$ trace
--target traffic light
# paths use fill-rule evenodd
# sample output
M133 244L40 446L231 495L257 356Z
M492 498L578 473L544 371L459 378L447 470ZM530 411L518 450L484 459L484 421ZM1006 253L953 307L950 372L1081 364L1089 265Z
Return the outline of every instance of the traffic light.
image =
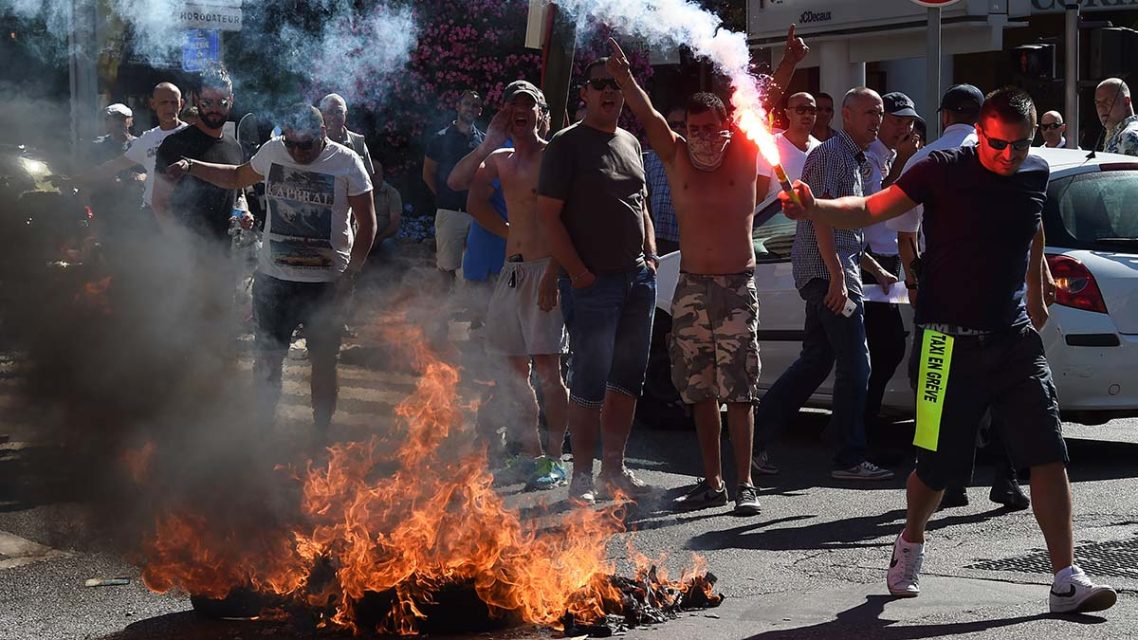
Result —
M1013 74L1018 77L1030 80L1048 80L1056 78L1055 65L1055 45L1048 43L1039 43L1018 46L1009 50Z
M1138 71L1138 32L1132 29L1119 27L1108 27L1095 30L1091 33L1091 60L1090 67L1091 79L1097 81L1110 77L1120 77L1124 79Z

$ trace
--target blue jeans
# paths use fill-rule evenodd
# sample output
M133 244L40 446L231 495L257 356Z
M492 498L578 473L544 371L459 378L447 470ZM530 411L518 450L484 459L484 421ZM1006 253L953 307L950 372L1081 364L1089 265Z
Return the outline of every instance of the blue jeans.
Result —
M831 423L841 438L841 446L834 460L835 467L848 468L865 461L866 442L863 416L870 372L870 362L864 323L864 304L859 294L850 291L850 299L856 303L856 310L849 318L833 313L824 304L829 282L820 278L809 281L799 292L806 302L803 346L799 357L779 378L765 394L756 410L755 419L757 451L766 449L776 429L790 422L827 376L836 363Z
M598 275L595 283L585 288L570 290L570 305L562 305L570 335L571 360L570 399L578 405L593 409L602 408L606 391L611 389L636 398L641 394L648 359L656 296L656 275L650 268L642 266L634 270L622 273Z

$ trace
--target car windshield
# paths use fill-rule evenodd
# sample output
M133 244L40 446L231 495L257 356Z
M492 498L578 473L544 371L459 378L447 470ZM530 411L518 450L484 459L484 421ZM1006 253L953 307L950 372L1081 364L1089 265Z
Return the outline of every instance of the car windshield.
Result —
M1053 186L1049 195L1048 208L1054 207L1065 231L1080 246L1097 246L1107 250L1122 245L1138 245L1138 170L1116 170L1081 174Z

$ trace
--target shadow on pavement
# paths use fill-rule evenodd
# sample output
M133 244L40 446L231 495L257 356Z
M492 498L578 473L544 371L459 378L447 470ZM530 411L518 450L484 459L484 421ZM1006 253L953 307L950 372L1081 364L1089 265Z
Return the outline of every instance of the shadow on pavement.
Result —
M893 596L877 595L868 595L865 603L838 613L836 619L811 626L768 631L751 636L745 640L801 640L805 638L832 638L851 637L863 640L919 640L927 638L937 638L984 632L1055 617L1048 614L1041 614L984 620L931 624L906 624L894 626L898 621L881 618L886 604L895 600ZM1099 616L1063 616L1063 620L1083 624L1098 624L1106 621Z

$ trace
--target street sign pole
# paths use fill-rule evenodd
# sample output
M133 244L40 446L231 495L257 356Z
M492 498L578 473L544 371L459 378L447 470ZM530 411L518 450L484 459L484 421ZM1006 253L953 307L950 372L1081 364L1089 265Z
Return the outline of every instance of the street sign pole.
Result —
M939 104L941 80L941 57L942 53L941 28L941 7L931 7L927 9L928 18L927 22L926 89L927 113L934 113L933 108ZM929 140L940 137L940 120L937 116L926 122Z
M1065 34L1065 89L1064 120L1067 124L1066 141L1068 148L1077 148L1080 137L1080 120L1078 98L1078 86L1079 24L1080 4L1071 0L1065 6L1066 15Z

